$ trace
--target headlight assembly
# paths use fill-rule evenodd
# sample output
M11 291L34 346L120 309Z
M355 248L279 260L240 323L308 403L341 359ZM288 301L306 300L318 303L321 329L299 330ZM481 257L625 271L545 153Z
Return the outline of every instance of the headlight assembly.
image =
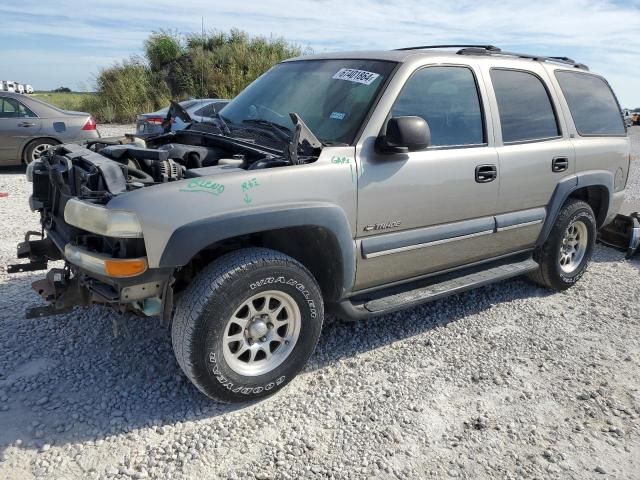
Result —
M142 238L142 227L136 215L132 212L117 210L111 210L102 206L96 205L75 199L71 199L66 204L64 212L64 218L67 223L81 229L104 236L123 238Z

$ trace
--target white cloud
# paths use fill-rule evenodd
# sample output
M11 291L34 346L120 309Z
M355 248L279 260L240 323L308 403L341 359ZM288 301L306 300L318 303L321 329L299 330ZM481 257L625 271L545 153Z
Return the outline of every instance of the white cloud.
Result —
M113 58L139 52L143 41L152 29L175 28L184 32L198 32L204 15L206 28L226 30L236 26L253 34L281 36L317 51L348 49L386 49L409 45L458 42L491 43L506 48L536 53L574 56L609 78L622 102L631 106L640 106L640 80L638 76L640 41L640 1L617 2L601 0L572 0L525 2L510 0L499 2L437 2L433 0L399 0L394 3L372 0L351 3L335 0L309 0L296 2L277 0L267 2L252 0L222 4L204 0L158 0L138 6L124 0L116 0L106 3L94 2L88 7L86 1L70 0L47 2L23 1L19 4L0 6L0 16L4 17L0 38L24 38L45 33L73 45L85 55L89 48ZM103 63L87 62L85 77L109 60ZM50 75L57 75L55 54L44 64L56 71ZM57 48L53 40L39 48L50 53ZM66 54L74 51L65 46Z

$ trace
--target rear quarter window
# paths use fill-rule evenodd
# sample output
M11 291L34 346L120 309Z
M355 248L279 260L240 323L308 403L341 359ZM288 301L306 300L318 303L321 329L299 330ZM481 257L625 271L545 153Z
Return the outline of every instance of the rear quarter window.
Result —
M555 75L566 100L578 134L582 136L596 135L595 136L611 135L615 136L626 135L626 132L619 105L614 94L605 80L595 75L568 71L556 71Z

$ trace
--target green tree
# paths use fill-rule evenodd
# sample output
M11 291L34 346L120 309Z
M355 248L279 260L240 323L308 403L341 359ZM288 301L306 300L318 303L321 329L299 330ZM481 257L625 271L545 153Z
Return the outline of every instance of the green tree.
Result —
M145 50L145 54L150 66L153 71L158 71L167 65L181 57L185 53L182 44L182 40L179 34L175 32L167 30L161 30L152 33L144 43Z
M103 121L114 121L124 122L133 121L137 114L155 110L167 105L170 99L180 100L190 97L204 98L209 97L232 98L259 76L275 64L285 59L307 52L281 38L251 37L241 30L234 29L227 33L214 31L202 35L190 34L182 36L175 32L162 30L152 33L144 43L145 57L133 57L101 70L96 80L97 96L87 100L86 109Z

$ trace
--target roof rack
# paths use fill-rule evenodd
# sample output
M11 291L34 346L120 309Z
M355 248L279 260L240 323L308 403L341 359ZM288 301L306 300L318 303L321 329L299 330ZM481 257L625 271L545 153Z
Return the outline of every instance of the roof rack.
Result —
M488 49L481 46L464 47L456 53L460 55L491 55L515 57L525 59L530 59L536 61L557 63L571 66L578 69L589 70L587 65L579 63L568 57L552 56L545 56L525 54L513 52L503 51L501 49L497 48Z
M424 49L430 49L453 48L462 48L460 49L469 48L475 48L482 49L486 51L501 51L499 48L492 45L485 45L463 44L445 44L443 45L427 45L423 46L407 47L395 49L397 51L417 50Z
M525 59L529 59L542 62L552 62L566 65L585 70L590 70L585 64L579 63L568 57L552 56L547 56L533 55L504 51L497 47L492 45L454 44L446 44L442 45L430 45L411 47L407 47L396 49L398 51L430 49L457 48L461 49L455 52L460 55L494 55L514 57Z

